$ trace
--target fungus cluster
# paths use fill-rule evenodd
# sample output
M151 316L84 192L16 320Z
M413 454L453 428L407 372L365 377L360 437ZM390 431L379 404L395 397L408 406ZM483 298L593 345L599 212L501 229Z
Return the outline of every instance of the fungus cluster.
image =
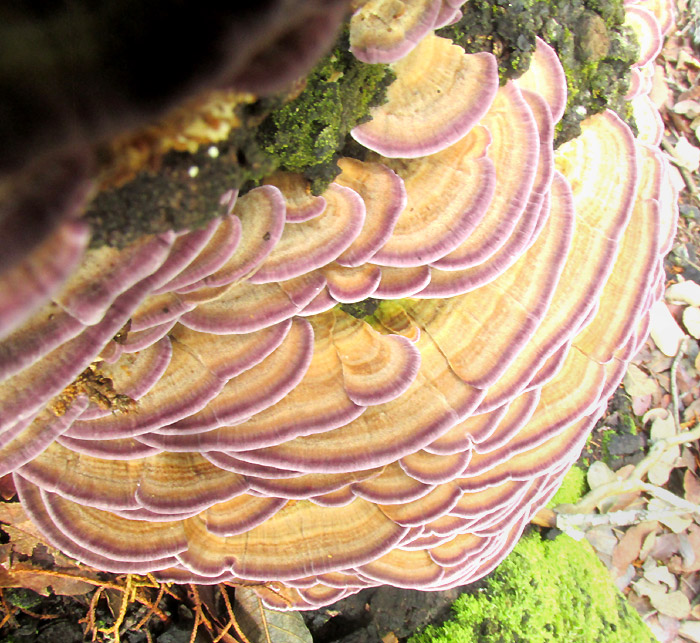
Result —
M387 102L352 134L369 151L364 159L343 158L340 175L321 196L312 197L302 176L278 173L240 197L233 190L220 197L224 215L200 230L148 236L125 248L85 249L88 233L79 220L66 223L23 262L0 276L0 474L12 473L22 505L50 542L67 554L105 571L145 573L167 581L209 583L225 580L276 583L277 594L263 594L273 607L313 608L375 584L442 590L486 575L509 552L532 515L553 493L646 335L649 309L663 285L662 258L673 239L676 197L666 160L610 111L584 120L581 136L553 152L553 127L563 111L567 87L555 52L539 40L532 67L522 78L499 87L496 60L489 54L469 54L431 32L449 3L427 2L412 24L403 27ZM659 27L645 16L634 23L641 34Z

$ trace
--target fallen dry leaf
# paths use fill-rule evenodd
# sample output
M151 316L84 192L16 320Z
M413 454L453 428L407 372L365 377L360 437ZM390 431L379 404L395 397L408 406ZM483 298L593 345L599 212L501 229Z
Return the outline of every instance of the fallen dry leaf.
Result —
M293 611L280 611L272 610L264 606L258 595L251 588L239 587L235 591L235 597L234 612L237 623L248 639L253 643L311 643L312 637L304 622L300 613Z
M632 412L637 416L641 416L648 411L651 406L652 400L652 394L640 396L631 396Z
M49 549L50 547L44 540L43 536L38 530L27 516L22 506L18 503L0 503L0 523L3 523L2 528L8 535L14 551L27 556L32 556L35 548L38 544L42 544Z
M651 395L657 391L659 387L655 379L650 376L634 364L630 364L624 377L623 384L626 392L631 396L640 396Z
M668 533L657 534L656 541L649 555L656 559L665 563L675 554L678 554L680 550L680 540L678 534Z
M700 338L700 308L689 306L683 312L683 323L689 334L696 338Z
M685 116L691 120L700 115L700 102L695 100L686 99L677 102L673 107L673 112Z
M678 587L678 580L675 575L671 574L666 566L662 565L655 565L654 561L650 561L653 563L644 571L644 578L654 583L662 583L668 586L669 591L675 591Z
M16 495L16 491L12 474L7 474L4 476L0 477L0 495L5 501L12 499Z
M652 582L644 578L641 578L633 583L635 591L642 596L647 596L652 602L655 596L661 597L667 594L667 588L660 583Z
M694 306L700 306L700 284L690 280L685 280L670 285L665 292L665 297L666 301Z
M598 525L586 531L586 539L598 553L610 557L618 543L618 539L614 533L613 529L609 526L605 525Z
M641 596L634 591L634 589L630 589L630 591L626 593L626 598L630 604L640 615L644 619L655 611L647 597Z
M700 150L689 142L684 136L681 136L674 148L674 156L679 165L691 172L697 171L700 166Z
M679 621L675 621L676 625L672 630L673 624L670 628L667 619L663 614L653 614L646 620L647 626L651 629L652 633L660 643L676 643L675 639L680 625ZM660 622L662 618L665 619L663 623Z
M689 600L681 591L674 591L667 593L659 593L649 597L652 604L658 611L672 618L682 620L686 618L690 615L691 607Z
M700 622L696 621L686 621L680 624L678 633L682 636L686 638L695 643L700 643Z
M659 529L659 524L655 521L645 521L628 529L613 551L612 557L614 569L619 570L617 575L621 575L627 567L639 558L640 553L643 541L649 534Z
M695 474L691 470L686 470L684 476L684 481L685 499L696 504L700 505L700 482Z
M656 531L651 531L643 540L642 546L639 555L639 559L643 561L647 560L651 551L653 550L657 538Z
M683 545L686 540L690 551L686 548L681 547L681 553L683 556L683 569L686 573L700 570L700 526L693 524L688 529L687 533L679 535L679 540Z
M675 356L685 335L666 305L663 301L658 301L650 308L650 335L661 352L670 357Z
M94 589L95 585L77 578L78 574L75 568L43 570L34 566L30 563L16 563L8 570L0 567L0 587L6 588L15 587L30 589L46 597L51 594L72 596L85 594ZM92 570L81 570L79 574L88 578L97 579L97 572Z

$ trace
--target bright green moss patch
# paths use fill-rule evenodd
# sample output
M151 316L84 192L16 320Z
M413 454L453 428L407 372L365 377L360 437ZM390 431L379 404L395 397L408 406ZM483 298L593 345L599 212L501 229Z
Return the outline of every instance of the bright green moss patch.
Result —
M573 466L567 473L564 478L560 487L546 506L552 508L560 504L574 504L585 494L588 488L586 478L586 472L581 468L577 466Z
M257 140L264 151L278 160L280 169L293 172L301 172L311 181L313 193L320 194L339 172L336 163L349 131L359 123L369 120L369 108L385 101L386 88L395 77L386 65L366 64L359 61L349 52L346 33L335 50L321 60L308 77L305 88L298 97L270 115L262 124L258 133Z
M439 627L431 627L410 639L409 643L629 643L653 643L655 639L639 616L614 585L607 571L586 542L579 543L564 535L552 540L542 540L538 532L532 532L521 540L512 553L488 579L485 588L475 595L462 594L453 606L455 618Z

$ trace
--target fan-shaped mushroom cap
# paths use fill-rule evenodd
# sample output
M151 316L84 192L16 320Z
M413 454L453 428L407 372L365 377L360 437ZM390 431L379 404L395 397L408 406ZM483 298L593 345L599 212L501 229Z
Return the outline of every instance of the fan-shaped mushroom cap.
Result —
M284 198L278 188L271 185L254 189L236 201L233 212L241 221L241 240L233 256L217 271L203 279L200 286L217 286L235 283L251 274L263 261L277 244L284 228L286 208Z
M391 235L383 245L371 258L372 263L397 267L415 267L437 261L462 243L479 223L493 198L495 175L493 162L485 155L492 137L484 127L475 127L457 143L440 152L421 159L385 161L403 180L407 195L407 204L399 215Z
M216 271L229 261L237 248L241 237L241 222L239 217L228 215L219 220L212 221L203 232L207 233L213 228L211 234L207 234L208 238L207 242L183 269L176 272L175 276L154 292L156 293L174 291L186 292L187 287ZM171 268L168 263L181 260L182 256L186 254L181 248L174 247L166 264L160 270Z
M537 36L535 48L530 66L526 72L517 79L516 83L520 88L532 91L542 96L547 102L551 111L552 117L555 123L560 120L566 107L567 93L567 86L565 73L556 53L550 46Z
M640 45L640 57L635 66L643 66L657 57L662 47L663 41L660 25L653 13L638 5L629 5L625 7L625 25L632 29Z
M322 271L326 278L328 292L335 301L342 303L352 303L362 301L373 296L381 280L382 271L379 266L367 264L354 268L348 268L335 263L324 267Z
M367 262L378 250L384 246L392 234L398 218L406 206L407 198L403 180L396 173L386 166L379 163L362 162L351 158L343 158L338 161L338 165L342 171L335 180L337 184L353 189L363 200L366 212L364 224L360 232L350 245L336 260L340 265L348 267L357 267Z
M355 239L362 229L365 218L365 204L361 197L352 189L336 184L331 184L324 194L325 208L321 214L307 221L285 225L281 237L266 259L262 262L248 281L252 284L262 284L292 279L306 274L335 260Z
M472 233L459 247L432 263L436 267L449 270L465 268L478 264L494 254L506 241L515 227L527 204L536 174L539 154L538 127L530 108L515 84L509 83L500 89L486 115L481 119L480 124L488 128L492 141L487 155L494 165L496 172L495 191L483 218Z
M350 50L358 59L368 63L389 63L397 61L411 51L421 39L430 33L434 26L442 5L442 0L366 0L353 15L350 22Z
M670 0L641 0L635 3L625 2L625 10L637 7L647 10L654 15L659 24L662 35L667 35L673 27L675 20L674 14L676 10L676 5Z
M89 238L89 228L84 222L71 220L63 224L32 251L28 257L0 274L0 341L22 323L42 304L57 291L75 269L81 259Z
M276 186L284 196L286 207L286 222L304 222L322 213L327 205L323 196L312 196L308 182L302 175L288 172L278 172L264 179L264 184Z
M639 129L639 139L644 142L650 145L655 146L659 145L663 137L664 129L664 124L658 111L647 94L643 94L632 99L631 103L635 119Z
M244 333L259 330L288 319L303 310L319 293L325 285L325 277L319 273L311 273L285 281L255 285L245 282L227 289L225 293L218 298L198 306L193 310L182 315L180 322L191 329L217 334Z
M467 54L458 46L445 39L430 34L416 48L394 65L396 79L387 90L387 103L372 109L372 120L353 128L351 134L359 143L387 157L415 158L440 151L462 138L487 111L498 87L497 63L494 57L488 53Z

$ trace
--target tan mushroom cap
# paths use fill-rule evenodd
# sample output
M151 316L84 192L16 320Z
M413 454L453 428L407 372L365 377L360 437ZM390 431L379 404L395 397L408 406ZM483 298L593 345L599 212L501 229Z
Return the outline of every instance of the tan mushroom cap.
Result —
M337 259L340 254L347 249L363 228L365 217L365 203L355 190L334 183L324 192L325 208L321 214L306 221L285 225L280 239L267 257L262 261L248 281L254 285L287 280L304 275Z
M424 38L416 48L394 65L396 79L387 89L387 102L371 110L372 120L355 127L351 133L359 143L387 157L413 158L437 152L460 140L486 112L492 101L498 87L497 63L494 57L488 53L468 54L450 41L432 34Z
M625 20L624 25L632 30L638 41L640 48L640 54L636 66L643 66L652 61L657 57L661 49L663 43L663 39L661 31L661 26L652 12L638 5L627 5L625 8Z
M487 156L493 163L495 170L495 188L493 196L484 215L472 233L454 250L439 260L432 262L436 267L449 270L469 267L484 261L505 244L521 216L528 202L536 174L539 154L539 139L538 126L530 108L515 84L510 82L499 89L490 107L479 123L490 132L491 140Z
M405 56L424 37L432 31L442 4L442 0L365 0L353 15L350 21L350 50L358 59L368 63L389 63L394 62Z
M675 22L675 17L676 5L670 0L640 0L634 4L640 8L646 9L654 15L660 26L661 33L666 36L672 28Z
M219 270L204 278L199 286L217 286L234 284L247 277L255 271L276 245L281 237L284 226L286 209L284 197L278 188L271 185L254 189L238 199L232 212L241 220L241 239L235 253Z
M244 333L259 330L288 319L301 311L318 295L325 285L325 279L322 274L313 272L289 280L255 285L248 282L244 282L230 287L218 298L200 305L180 318L182 324L192 329L217 334L227 334Z
M387 518L375 504L359 499L343 507L321 507L303 500L288 504L271 518L243 534L222 538L208 532L202 520L195 517L184 522L184 530L191 547L178 556L182 563L195 572L212 576L230 569L234 574L247 578L261 580L280 580L303 577L310 571L317 573L346 569L375 558L393 547L405 532L406 528L397 525ZM327 524L333 524L335 528L328 531Z
M411 160L382 160L403 179L407 197L406 205L399 215L391 235L381 248L371 258L372 263L397 267L417 267L437 260L446 255L466 239L482 219L493 197L495 182L494 163L485 155L492 139L486 128L477 126L457 142L444 150L423 158Z
M350 188L360 195L365 205L366 216L362 229L352 243L337 259L338 264L349 267L357 267L368 261L378 250L384 246L391 235L397 220L406 205L406 191L402 179L386 165L374 162L364 162L350 158L342 158L337 163L342 172L335 178L335 183Z
M286 222L304 222L322 213L326 206L325 199L321 196L314 196L311 192L309 182L300 174L280 171L265 178L263 184L276 186L283 194L286 207Z
M652 146L658 146L663 138L664 128L663 121L657 109L648 95L644 94L634 97L631 102L635 121L638 126L639 132L638 136L640 140Z
M150 275L163 263L174 240L174 235L146 237L123 249L105 246L87 252L78 268L65 283L60 292L54 296L54 301L83 323L92 325L99 321L117 297L146 276Z
M160 513L176 513L194 509L200 511L216 502L239 495L248 488L245 479L236 473L224 472L196 453L161 453L150 457L131 460L108 460L77 453L54 443L39 456L18 471L22 476L46 489L78 503L109 510L145 508ZM179 491L176 497L171 493L174 485Z
M554 122L558 122L563 114L566 105L567 95L567 84L564 70L555 51L537 36L535 49L528 70L517 79L516 83L520 88L532 91L542 96L550 108Z
M407 312L438 345L449 361L451 367L462 380L480 388L491 386L530 339L543 318L559 278L573 233L573 211L568 207L554 208L537 242L507 271L497 279L467 294L443 300L422 300L407 304Z
M560 175L554 179L553 188L561 191L562 196L571 189L576 215L576 233L560 279L547 313L532 339L500 378L489 390L484 401L484 408L499 406L510 399L513 391L520 391L535 371L568 339L576 332L596 300L613 266L612 260L617 249L617 242L629 219L637 183L636 156L634 142L626 126L613 114L605 113L587 119L582 125L583 135L558 149L557 164L567 174L568 184ZM598 160L608 158L619 159L612 167L605 167ZM603 213L599 206L599 197L609 204Z
M382 279L382 271L380 267L370 264L364 264L358 267L345 267L334 262L326 266L321 270L327 281L326 287L334 302L351 303L362 301L374 295Z
M155 292L165 292L177 290L182 290L219 269L229 260L236 250L240 241L242 229L240 218L232 215L227 215L209 225L208 229L213 227L213 232L205 245L190 262L169 281ZM175 243L168 260L176 259L183 254L183 250L177 247L178 239Z
M39 244L25 260L4 271L0 275L0 341L22 323L45 302L47 298L56 292L79 264L89 240L89 227L80 221L70 221L58 227L56 231Z
M219 393L202 408L180 420L152 428L160 435L182 435L201 432L224 425L230 425L244 420L280 401L298 385L308 369L312 354L313 333L309 324L301 319L295 319L282 339L262 360L232 377L224 384ZM224 336L215 345L222 346L220 357L230 354L227 343L236 344L235 336Z

